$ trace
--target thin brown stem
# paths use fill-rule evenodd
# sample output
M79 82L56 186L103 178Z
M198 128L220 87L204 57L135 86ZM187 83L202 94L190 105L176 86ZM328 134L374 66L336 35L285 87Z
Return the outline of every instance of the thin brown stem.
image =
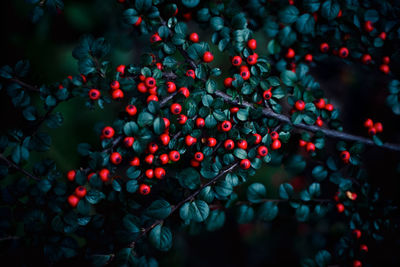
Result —
M13 162L8 159L2 154L0 154L0 160L4 161L10 168L13 168L18 171L22 173L27 176L27 177L37 181L39 181L41 180L37 177L33 175L24 169L17 165Z

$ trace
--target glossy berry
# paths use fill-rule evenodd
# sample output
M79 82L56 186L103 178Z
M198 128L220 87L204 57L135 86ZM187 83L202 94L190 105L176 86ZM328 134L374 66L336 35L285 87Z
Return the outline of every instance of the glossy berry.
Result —
M135 23L134 22L133 26L137 27L141 24L142 20L143 19L139 16Z
M301 139L299 141L299 146L301 147L305 147L307 144L307 142Z
M240 66L242 63L242 58L239 56L234 56L232 59L232 65L235 66Z
M111 95L113 96L111 97L115 100L118 99L122 99L124 96L124 94L122 90L120 89L115 89L117 90L113 90Z
M155 95L149 95L146 100L147 104L148 103L151 101L159 102L157 101L159 100L158 97Z
M191 146L197 142L197 139L189 135L188 134L185 138L185 142L187 146Z
M203 161L204 157L204 154L201 152L196 152L194 156L194 159L199 162Z
M112 81L110 85L111 89L115 90L120 88L120 83L117 81Z
M390 62L390 57L386 56L382 58L382 62L383 64L387 64L387 66Z
M249 65L255 65L257 62L257 56L255 55L249 55L246 60Z
M355 237L356 239L360 239L362 234L360 230L358 229L354 229L352 232L352 233Z
M212 147L213 147L217 144L217 140L215 138L211 137L207 139L207 146Z
M117 72L121 73L121 75L124 75L125 70L126 66L124 65L119 65L116 69Z
M97 100L99 99L101 94L99 90L95 89L91 89L89 92L89 98L92 100Z
M194 79L196 78L195 73L195 71L193 70L189 70L186 72L186 76L190 77Z
M200 166L200 162L195 160L196 159L192 159L190 160L190 164L192 167L196 167L195 168Z
M130 146L131 148L134 142L134 137L125 137L123 141L124 145L129 148Z
M122 158L121 154L117 152L113 152L110 156L110 160L113 164L117 165L121 163L122 162Z
M168 128L170 126L170 122L169 119L164 117L163 120L166 128Z
M372 136L376 135L376 129L372 127L372 128L369 129L368 132L369 135Z
M243 79L244 80L248 80L250 77L250 73L248 69L247 68L243 68L240 70L240 74Z
M314 101L315 106L319 109L324 109L326 104L325 100L321 98L319 99L315 102Z
M190 92L188 88L184 87L182 87L179 89L179 93L183 94L185 97L186 98L188 98L190 96Z
M145 171L145 175L148 179L152 179L154 176L154 170L152 169L148 169Z
M170 110L172 114L176 115L180 114L182 110L182 106L180 104L176 103L175 103L171 105Z
M67 199L70 206L74 208L77 207L78 203L79 203L79 199L78 197L74 195L72 195L68 196L68 199Z
M86 195L87 191L85 187L83 186L79 186L75 189L74 193L77 197L81 199L82 198Z
M232 126L231 122L229 121L223 121L221 126L222 130L223 131L227 132L231 130Z
M361 261L357 260L354 260L353 263L353 267L362 267L362 265Z
M372 32L374 29L372 22L373 21L368 21L370 20L366 21L365 21L364 25L364 29L368 32Z
M169 159L172 161L176 162L179 161L180 157L180 153L178 151L174 150L172 151L170 151L169 155Z
M280 148L281 148L281 144L280 140L277 139L273 141L271 145L272 150L276 150Z
M139 166L140 164L140 159L137 157L135 157L129 162L130 166Z
M340 157L344 163L349 163L350 157L350 153L347 151L343 151L340 153Z
M161 134L160 137L161 142L164 146L168 145L170 141L170 137L169 135L164 133L165 134Z
M272 131L270 134L272 140L277 140L279 138L279 134L275 131Z
M383 127L382 123L378 122L373 125L373 126L377 133L379 133L383 131Z
M167 92L170 93L172 93L176 91L176 86L174 82L169 81L169 82L166 83L167 88Z
M378 37L382 39L383 40L385 40L387 36L388 35L384 32L381 32Z
M306 146L306 150L309 152L314 152L315 151L315 147L314 143L310 142L308 142Z
M156 82L154 78L152 77L148 77L145 79L145 83L146 87L151 88L152 88L156 86Z
M313 61L313 57L312 54L306 54L305 57L305 61L308 62L312 62Z
M300 111L304 110L305 106L305 102L302 100L297 100L295 103L295 108L299 111Z
M242 159L240 162L240 167L243 169L249 169L251 166L251 164L250 160L246 159Z
M147 93L148 90L144 82L142 82L137 85L137 90L141 93Z
M329 45L326 43L322 43L320 46L320 51L323 53L327 53L329 50Z
M168 154L163 154L159 156L159 161L160 159L161 164L165 165L166 164L169 162L169 158Z
M71 170L67 172L67 179L70 181L74 181L76 176L76 172L75 170Z
M233 114L235 114L240 110L239 107L231 107L230 109L230 113Z
M213 61L214 57L212 53L208 51L204 53L203 56L203 61L207 63L209 63Z
M360 246L360 250L366 252L368 252L368 246L364 244L361 244Z
M255 137L254 145L255 143L256 145L260 143L262 140L262 138L260 134L255 133L255 134L252 135Z
M246 150L248 146L248 144L246 140L239 140L237 143L238 148L240 148Z
M371 63L372 58L371 57L369 54L364 54L361 58L361 62L362 60L363 64L367 64L366 65Z
M325 108L326 110L331 112L332 111L334 110L334 106L331 104L326 104Z
M125 109L125 111L129 114L127 115L133 116L137 114L137 109L135 105L130 105L132 104L128 105L127 105Z
M178 123L182 125L186 123L187 119L187 116L183 114L180 114L178 118L177 119Z
M270 89L263 92L263 98L266 100L270 100L272 96L272 93Z
M235 145L233 140L229 139L225 140L224 145L224 147L226 150L230 150L234 149Z
M205 120L202 118L197 118L195 122L196 122L196 127L201 128L203 128L205 125Z
M141 195L147 195L149 194L151 190L150 186L149 186L145 184L141 184L139 187L139 191Z
M247 45L250 49L255 50L257 46L257 41L254 39L250 39L249 41L248 39Z
M96 173L92 172L90 173L89 173L87 177L88 178L88 182L95 174L96 176Z
M345 47L341 47L339 50L339 56L342 58L346 58L349 54L349 52L347 48Z
M263 157L267 155L268 153L268 148L265 146L260 146L257 148L257 152L259 156Z
M295 57L295 51L291 48L290 47L287 51L286 55L285 56L286 58L291 59Z
M157 61L156 66L160 71L161 69L162 71L163 67L162 63L158 62Z
M233 79L229 77L224 80L224 85L226 88L230 88L232 85Z
M158 150L158 146L157 144L152 142L153 143L151 143L148 145L148 149L149 153L153 154Z
M156 167L158 168L155 168L154 172L154 176L158 179L160 179L164 178L165 174L166 176L166 171L162 168L160 167Z
M150 38L150 42L153 43L158 42L162 40L158 33L153 34Z
M106 138L110 139L111 138L114 136L115 132L113 128L109 126L105 126L107 127L104 127L102 131L102 135Z
M345 208L343 204L341 203L337 203L339 204L336 204L337 211L340 213L344 212Z
M388 74L390 71L390 67L388 65L384 64L383 64L381 65L380 65L379 69L381 69L379 70L385 74Z
M105 168L99 171L99 175L100 179L104 182L107 182L110 176L110 171L107 169Z
M319 127L322 127L323 125L323 119L322 121L321 117L318 116L316 121L315 124L316 125Z
M145 157L145 162L150 165L153 163L154 159L154 155L152 154L150 154Z
M194 32L195 33L191 33L189 37L189 39L190 41L195 43L199 42L199 38L198 34Z

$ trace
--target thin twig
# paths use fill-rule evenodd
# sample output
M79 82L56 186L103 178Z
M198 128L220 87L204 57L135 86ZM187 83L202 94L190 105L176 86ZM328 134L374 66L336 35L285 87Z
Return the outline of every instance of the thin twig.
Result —
M37 181L39 181L41 180L37 177L33 175L24 169L14 163L6 158L3 154L0 154L0 159L4 161L10 167L15 169L20 172L24 174L28 177Z
M18 84L27 89L31 91L40 92L40 89L34 86L28 84L16 78L12 78L11 80L10 78L10 81Z

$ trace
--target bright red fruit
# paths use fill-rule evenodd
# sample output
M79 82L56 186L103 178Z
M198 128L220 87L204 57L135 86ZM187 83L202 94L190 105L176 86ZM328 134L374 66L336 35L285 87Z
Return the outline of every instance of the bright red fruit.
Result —
M77 207L78 203L79 203L79 199L78 197L74 195L70 195L69 197L68 195L68 202L70 206L74 208Z

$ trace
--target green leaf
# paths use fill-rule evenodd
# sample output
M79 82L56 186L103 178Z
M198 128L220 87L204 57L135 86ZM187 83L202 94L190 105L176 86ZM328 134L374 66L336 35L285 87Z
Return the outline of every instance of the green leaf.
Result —
M199 187L201 182L200 180L200 176L198 172L198 171L193 168L186 168L178 174L178 180L181 185L182 186L189 189L193 190L198 188Z
M137 167L132 166L127 169L126 174L129 179L135 179L139 177L140 176L141 170L136 168Z
M182 4L188 8L193 8L197 6L200 2L200 0L182 0Z
M238 214L238 223L242 224L251 222L254 216L254 209L251 207L247 205L242 205L239 207Z
M194 201L189 203L189 202L186 203L181 207L180 212L180 217L184 220L193 220L196 222L201 222L206 220L209 214L209 207L207 203L205 201L201 200L196 200Z
M300 205L296 210L296 216L299 221L303 222L307 220L309 216L310 210L308 206L306 205Z
M126 183L126 188L127 192L131 193L135 193L137 190L139 186L138 185L137 181L135 180L131 180Z
M240 159L245 159L247 158L247 154L246 150L239 148L235 148L233 153L234 155L235 156Z
M213 97L211 95L207 94L205 94L202 98L202 102L204 106L209 107L211 107L213 101Z
M217 124L217 122L212 114L209 114L205 119L205 126L208 128L214 128Z
M246 121L248 118L249 114L247 109L240 109L237 113L236 115L238 119L242 121Z
M328 173L328 172L323 166L319 165L315 167L314 168L312 171L312 176L318 180L318 181L322 181L323 180L327 177Z
M324 250L322 250L318 252L315 257L315 260L318 266L319 267L323 267L328 266L331 260L331 255L328 251Z
M321 13L323 17L329 20L333 20L334 19L338 16L340 9L340 7L338 3L335 2L337 1L326 0L322 5L321 9Z
M320 194L320 184L318 183L312 183L309 187L308 191L312 198L313 197L318 197Z
M132 121L130 122L125 123L124 127L123 128L124 134L127 136L133 136L137 133L138 129L139 129L137 124L135 124L137 123Z
M297 81L297 78L296 73L293 72L289 70L284 70L281 74L281 76L280 76L283 83L288 86L294 86Z
M278 16L281 22L285 24L290 24L295 22L299 14L299 10L293 5L288 5L282 10L278 13Z
M138 117L138 119L137 121L139 125L140 126L142 127L148 125L152 125L153 123L154 117L151 113L147 112L141 112Z
M168 217L171 212L171 206L167 201L163 200L155 200L146 210L146 215L147 215L156 219L164 219Z
M105 194L100 191L96 190L93 190L93 189L89 191L85 197L87 201L91 204L96 204L101 201L101 200L105 198Z
M258 218L264 221L271 221L276 218L276 217L278 213L278 207L276 203L272 202L265 202L259 207L258 212Z
M212 17L210 21L210 25L213 31L217 31L221 30L224 26L224 22L223 18L219 17Z
M279 190L279 196L283 199L290 199L293 194L293 188L291 184L287 183L284 183L280 185Z
M163 119L159 117L158 117L154 120L153 125L154 132L158 135L161 135L165 130L165 124Z
M209 231L214 231L221 228L224 225L225 221L225 212L221 210L214 210L212 211L211 211L206 221L206 229Z
M247 189L247 197L250 202L255 203L260 203L266 196L266 189L264 185L260 183L252 183Z
M312 33L314 30L315 21L313 17L309 14L306 14L308 13L302 15L297 19L296 24L296 28L300 33L307 34Z
M213 94L215 91L217 87L217 85L215 81L211 79L208 79L206 82L206 91L211 94Z
M156 248L161 251L168 251L172 246L172 234L169 228L164 226L162 226L159 224L152 229L149 235L149 239L151 244Z

